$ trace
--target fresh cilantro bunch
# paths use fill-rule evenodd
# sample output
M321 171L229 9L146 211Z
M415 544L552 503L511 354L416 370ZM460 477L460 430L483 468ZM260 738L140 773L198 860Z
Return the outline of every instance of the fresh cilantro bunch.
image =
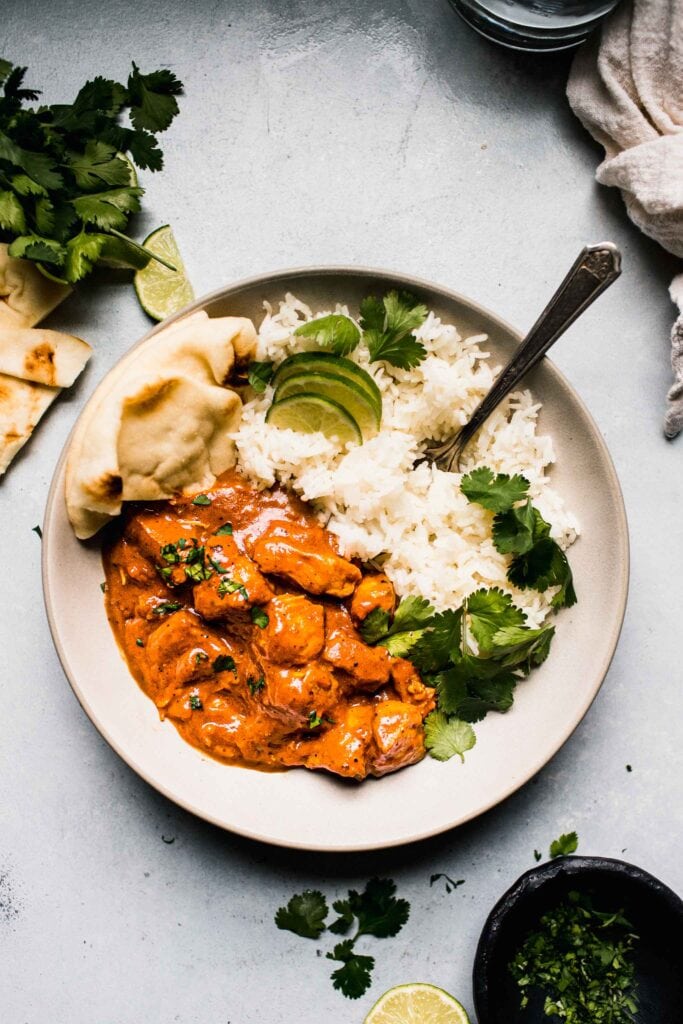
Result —
M126 85L99 76L83 85L72 103L33 107L26 106L39 98L39 91L22 87L27 68L13 67L7 60L0 60L0 240L10 243L10 256L30 260L60 279L73 284L87 276L97 262L140 270L153 255L124 234L130 215L138 211L144 190L138 186L133 164L154 171L162 169L163 160L156 136L167 129L178 112L177 96L183 85L170 70L162 69L143 75L134 63ZM129 112L129 126L119 123L122 115Z
M346 936L355 927L354 935L336 944L326 957L341 964L331 975L333 986L349 998L356 999L363 995L371 983L371 974L375 964L374 957L357 953L354 945L363 935L381 938L394 937L408 920L410 909L408 901L395 897L396 885L391 879L372 878L367 884L363 892L349 891L346 899L333 901L333 909L339 916L328 926L326 920L329 911L326 899L319 890L307 890L292 897L286 907L279 908L274 918L277 927L307 938L319 938L326 929L335 935Z
M571 607L577 601L571 570L564 552L550 536L550 526L532 505L528 495L529 482L521 475L494 474L489 467L480 467L463 477L460 488L468 499L495 513L493 524L493 544L500 553L513 555L507 575L509 581L520 589L532 588L544 593L549 587L559 587L551 602L552 608Z

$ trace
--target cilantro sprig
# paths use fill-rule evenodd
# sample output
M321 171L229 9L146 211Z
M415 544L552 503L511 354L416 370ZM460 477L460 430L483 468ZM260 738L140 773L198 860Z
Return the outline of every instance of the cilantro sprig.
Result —
M366 297L360 304L360 325L363 331L364 340L368 347L371 361L384 361L402 369L412 369L426 358L426 348L412 333L423 324L428 314L427 307L419 302L416 298L408 293L393 290L380 300L373 296Z
M332 986L348 998L359 999L370 986L375 962L374 957L359 953L356 949L356 943L362 937L388 938L397 935L408 920L411 907L406 900L396 897L396 885L391 879L372 878L363 891L349 890L346 898L334 901L332 906L338 917L327 926L328 905L324 895L319 890L307 890L292 897L286 906L279 908L275 916L276 926L303 937L318 939L327 928L334 935L345 936L355 927L354 934L335 945L325 958L342 964L331 973Z
M99 76L85 83L71 104L27 106L39 99L39 91L22 87L27 68L0 59L0 241L8 242L11 257L37 262L68 283L75 283L88 275L99 261L139 270L151 257L163 261L124 234L130 216L138 211L144 190L136 184L132 163L155 172L163 167L163 156L156 137L168 128L178 111L177 98L183 85L168 68L145 74L133 63L126 85ZM130 127L120 123L125 112L130 116Z
M492 530L494 547L501 553L512 555L507 574L508 580L520 589L535 589L543 593L550 587L559 587L551 601L552 608L571 607L577 600L571 569L565 554L555 540L550 537L550 524L545 521L528 497L529 482L521 475L494 474L489 467L480 467L463 477L460 488L468 499L495 513Z

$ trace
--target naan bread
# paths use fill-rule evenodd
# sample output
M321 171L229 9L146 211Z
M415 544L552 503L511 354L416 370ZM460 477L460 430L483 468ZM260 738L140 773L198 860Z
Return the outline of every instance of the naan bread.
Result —
M68 452L66 468L66 499L68 514L77 537L88 538L119 513L124 500L160 500L179 492L210 488L218 475L235 464L234 446L227 436L238 426L242 405L238 394L227 386L236 358L247 359L255 352L256 334L252 321L241 317L209 318L205 312L193 313L163 330L119 363L95 392L79 420Z
M0 327L32 327L43 319L71 293L71 287L47 279L30 261L14 259L8 256L8 246L0 243Z
M59 332L32 328L70 293L70 288L47 280L29 261L10 259L6 245L0 245L0 476L4 473L16 454L28 440L41 417L58 395L62 387L70 386L88 361L91 351L90 346L79 339Z
M52 330L24 328L6 328L0 322L0 373L56 388L69 387L81 372L90 355L90 346L79 338Z

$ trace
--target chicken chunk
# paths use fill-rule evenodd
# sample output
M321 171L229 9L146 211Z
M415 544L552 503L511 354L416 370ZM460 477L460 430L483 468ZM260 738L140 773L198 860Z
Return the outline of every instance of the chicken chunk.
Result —
M209 579L203 580L195 585L193 592L194 607L201 616L209 620L230 618L237 612L243 612L256 605L266 604L273 596L273 590L252 559L240 550L232 537L227 535L213 537L208 540L205 546L206 565L212 573Z
M256 631L253 642L268 660L277 664L303 665L315 658L320 652L324 643L324 610L322 606L314 603L304 596L295 594L282 594L274 597L267 605L268 624L264 629Z
M401 700L405 703L411 704L418 708L423 717L435 708L435 692L433 688L425 686L417 671L411 662L405 659L394 657L391 661L390 671L394 686Z
M328 534L321 528L313 525L304 526L284 521L274 521L254 544L252 555L263 572L277 575L292 581L306 591L313 594L327 594L334 597L342 598L350 595L361 578L360 570L350 562L343 558L334 550Z
M374 743L376 750L371 753L369 772L377 777L422 760L425 754L423 725L421 712L413 705L393 700L386 700L375 705L372 729Z
M198 541L197 537L202 528L200 523L190 520L185 520L156 511L147 511L136 514L130 521L128 531L130 538L137 543L142 553L157 566L165 570L164 577L170 585L180 585L186 582L185 573L180 563L180 555L182 551L193 548ZM181 551L177 550L180 541ZM167 558L162 554L167 551Z
M185 609L168 616L148 638L145 647L146 679L150 693L158 707L166 707L179 689L196 684L208 678L219 687L241 689L241 682L258 671L253 662L242 646L226 636L219 635L206 626L193 611ZM235 670L225 671L221 666L233 662Z
M328 607L325 609L326 631L326 639L323 655L325 661L346 673L365 689L374 690L388 682L390 675L390 659L385 647L370 647L363 642L353 626L348 612L344 608Z
M372 734L374 710L369 701L340 706L333 725L329 725L322 730L320 736L306 740L296 741L285 755L291 757L293 763L303 763L309 769L324 769L347 778L362 779L368 774L369 752L372 741Z
M289 668L266 666L265 677L265 687L262 691L262 704L264 709L293 731L310 726L320 728L320 721L337 703L339 686L333 674L323 663L315 662L308 665L297 668Z
M365 575L356 588L350 604L350 611L356 621L362 621L372 612L378 609L387 612L390 616L394 611L396 600L395 593L392 583L384 573Z

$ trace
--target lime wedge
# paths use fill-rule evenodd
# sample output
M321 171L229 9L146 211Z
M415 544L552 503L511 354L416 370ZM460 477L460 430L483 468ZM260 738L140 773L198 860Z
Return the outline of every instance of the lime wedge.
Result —
M156 320L162 320L181 309L194 300L194 292L185 272L183 263L170 225L164 225L153 232L144 240L143 246L175 267L176 271L170 270L155 260L150 259L146 266L136 272L134 280L135 289L142 308L151 317Z
M338 376L332 373L321 373L302 372L289 377L277 386L273 401L277 402L294 394L311 393L331 399L340 405L350 414L360 428L364 440L376 434L380 424L374 404L370 400L366 391L352 379Z
M280 364L274 376L272 383L276 387L293 375L297 375L304 372L321 373L332 373L337 376L349 379L364 389L375 410L378 423L381 418L382 406L382 400L380 391L372 376L351 360L325 352L302 352L289 357Z
M365 1019L364 1024L470 1024L468 1016L462 1005L445 991L429 984L415 983L395 987L387 991L375 1004Z
M362 444L361 432L355 420L340 404L331 399L310 393L303 393L290 396L272 404L266 417L266 422L283 429L289 429L303 433L322 432L327 438L339 440L341 443L354 442Z

